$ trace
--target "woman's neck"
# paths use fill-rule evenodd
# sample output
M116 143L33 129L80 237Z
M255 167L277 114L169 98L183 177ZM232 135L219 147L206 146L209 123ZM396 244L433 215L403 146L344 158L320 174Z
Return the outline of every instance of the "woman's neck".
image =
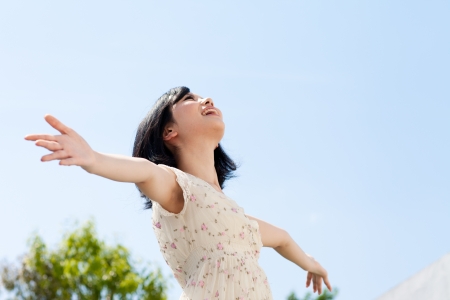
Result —
M177 152L177 165L179 169L183 171L193 175L207 182L220 191L221 190L214 164L214 150L217 145L216 143L209 143L206 141L198 141L196 144L190 143L189 146L184 146L180 148Z

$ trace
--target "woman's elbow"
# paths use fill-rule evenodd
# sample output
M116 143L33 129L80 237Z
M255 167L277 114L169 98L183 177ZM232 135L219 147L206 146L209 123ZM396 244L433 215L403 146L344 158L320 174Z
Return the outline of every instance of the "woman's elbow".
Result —
M286 230L282 229L281 228L277 234L276 239L275 239L272 247L275 249L279 249L287 247L292 239L288 232Z
M278 243L278 247L281 248L283 248L289 245L289 244L292 239L288 232L287 231L283 229L280 234L280 239Z

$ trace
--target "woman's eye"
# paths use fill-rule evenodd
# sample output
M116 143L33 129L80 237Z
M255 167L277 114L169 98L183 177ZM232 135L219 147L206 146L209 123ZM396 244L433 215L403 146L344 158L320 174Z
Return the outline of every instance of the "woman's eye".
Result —
M191 96L189 96L185 98L184 101L189 100L187 99L193 100L195 99Z

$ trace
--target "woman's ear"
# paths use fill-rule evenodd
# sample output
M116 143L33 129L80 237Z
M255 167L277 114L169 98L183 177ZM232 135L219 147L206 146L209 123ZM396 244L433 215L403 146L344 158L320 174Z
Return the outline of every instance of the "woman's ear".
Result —
M173 126L166 126L163 133L163 139L164 141L168 141L177 136L177 132Z

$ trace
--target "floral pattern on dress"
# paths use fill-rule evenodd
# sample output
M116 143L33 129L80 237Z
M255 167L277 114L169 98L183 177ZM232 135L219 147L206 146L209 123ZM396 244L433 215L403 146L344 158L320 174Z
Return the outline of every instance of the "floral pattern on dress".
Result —
M177 214L169 212L160 206L157 202L153 202L152 222L154 231L163 256L183 290L180 300L208 299L213 300L244 299L266 300L273 299L266 274L258 263L262 242L257 221L251 220L246 216L242 207L201 179L177 169L169 167L176 174L176 179L182 190L185 202L182 211Z

